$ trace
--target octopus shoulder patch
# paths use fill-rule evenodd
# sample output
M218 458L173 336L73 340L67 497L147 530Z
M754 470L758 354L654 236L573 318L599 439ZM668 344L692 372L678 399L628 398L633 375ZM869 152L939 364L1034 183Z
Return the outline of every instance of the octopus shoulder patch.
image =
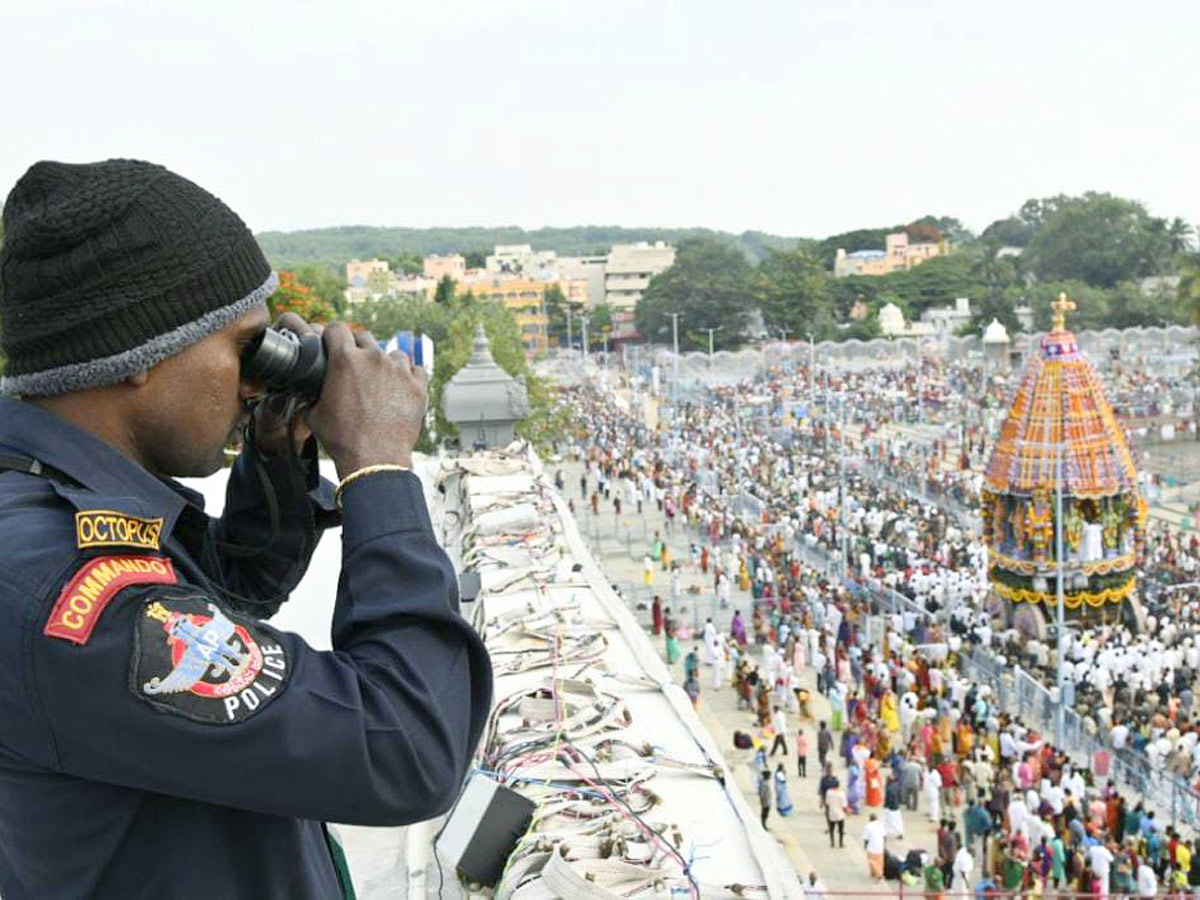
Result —
M218 724L236 724L258 714L286 688L290 667L286 652L263 627L228 616L207 597L165 591L144 604L135 622L134 653L131 669L131 690L141 699L162 710L180 714L197 721Z

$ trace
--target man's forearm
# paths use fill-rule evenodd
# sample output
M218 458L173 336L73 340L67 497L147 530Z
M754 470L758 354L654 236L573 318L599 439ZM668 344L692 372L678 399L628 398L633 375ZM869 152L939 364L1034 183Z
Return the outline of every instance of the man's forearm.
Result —
M263 619L273 615L302 578L323 530L340 522L332 501L333 486L318 475L316 441L309 439L297 460L283 454L263 455L248 441L230 473L224 514L210 526L213 551L211 562L218 570L221 581L230 592L253 601L242 610Z

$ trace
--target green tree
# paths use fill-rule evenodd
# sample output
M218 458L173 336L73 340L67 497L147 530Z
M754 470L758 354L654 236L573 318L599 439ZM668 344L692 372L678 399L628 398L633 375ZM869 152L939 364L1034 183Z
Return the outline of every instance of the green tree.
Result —
M933 226L940 234L944 238L956 246L964 246L972 242L976 239L974 234L956 217L926 215L916 220L908 226L911 230L912 226L927 225Z
M567 313L568 305L560 285L556 283L551 283L546 286L543 295L542 307L547 320L547 337L561 347L565 347L567 343ZM577 310L572 306L570 310L573 318Z
M1023 268L1020 255L1002 255L1003 246L999 241L992 239L982 240L965 252L970 262L970 275L989 289L1011 286L1023 282Z
M603 346L603 334L612 332L612 311L610 306L604 303L599 303L588 312L588 342L591 347Z
M434 303L438 305L446 305L450 303L454 300L456 294L455 283L449 275L445 274L438 282L435 290L434 299Z
M874 340L882 335L877 312L872 311L867 317L860 321L853 322L840 331L839 337L843 340L850 340L854 339L864 341Z
M836 322L843 323L848 322L855 305L860 303L875 308L882 306L885 301L880 300L883 284L879 278L867 276L850 276L841 278L831 278L827 283L827 291L830 298L831 312Z
M1021 331L1020 323L1015 313L1015 309L1023 300L1022 290L1018 285L1005 288L991 286L976 297L972 297L972 319L960 329L959 334L980 336L983 330L994 318L1002 323L1011 335Z
M1049 218L1069 206L1078 203L1078 198L1072 198L1066 195L1061 194L1053 197L1038 199L1029 199L1023 204L1018 213L1018 218L1031 229L1030 239L1039 232Z
M346 285L342 276L333 266L321 263L308 263L295 268L296 278L310 287L313 293L328 307L336 311L338 316L343 316L346 311L345 289Z
M1167 225L1167 236L1172 254L1187 254L1191 252L1193 247L1193 239L1195 235L1195 228L1180 217L1176 217Z
M1076 280L1067 281L1039 282L1026 292L1026 300L1033 309L1035 331L1045 331L1051 327L1052 319L1051 303L1063 292L1076 303L1077 309L1067 314L1066 328L1071 331L1096 330L1105 328L1109 319L1111 291Z
M1104 327L1121 328L1164 326L1182 323L1185 319L1170 293L1143 293L1135 282L1123 282L1112 289L1109 296L1109 311Z
M399 331L412 331L416 333L429 335L435 344L435 361L438 345L445 343L449 335L449 328L454 316L453 309L443 306L429 303L419 298L405 297L364 301L351 307L349 317L351 322L368 330L381 339L385 339Z
M483 268L486 263L487 250L469 250L464 252L464 260L467 268Z
M686 240L678 245L674 265L653 278L637 305L636 318L638 330L651 342L670 342L672 338L670 313L681 313L685 321L681 330L681 349L688 343L692 349L707 349L707 344L686 340L687 329L720 325L720 349L736 347L745 339L753 304L750 282L751 269L743 254L713 238L700 237Z
M919 317L921 313L931 308L952 303L956 298L977 295L982 291L982 282L972 274L972 259L966 252L933 257L911 269L894 272L878 278L880 291L894 293L902 298L913 316Z
M1042 279L1074 279L1096 286L1110 288L1120 282L1159 273L1171 256L1171 241L1163 220L1152 218L1141 204L1105 193L1090 192L1081 198L1055 198L1049 211L1041 215L1041 226L1028 246L1034 272Z
M1177 304L1181 316L1194 325L1200 324L1200 265L1193 265L1183 270L1180 275L1180 282L1177 289Z
M766 258L753 273L751 281L753 294L769 330L776 331L784 327L793 335L813 334L819 341L833 336L835 330L829 286L830 278L824 269L816 252L805 247L791 250L769 250Z
M424 267L424 257L420 254L406 249L402 249L389 258L389 263L394 271L408 275L422 274Z
M1002 246L1026 247L1032 239L1035 233L1035 227L1027 221L1017 217L1009 217L1004 219L997 220L988 225L980 235L980 240L986 243Z
M582 325L584 313L584 304L580 302L571 302L567 300L558 283L549 283L546 288L544 296L544 311L548 321L548 334L559 347L568 347L568 337L572 343L582 338ZM611 328L611 314L606 324ZM593 327L589 320L589 328Z

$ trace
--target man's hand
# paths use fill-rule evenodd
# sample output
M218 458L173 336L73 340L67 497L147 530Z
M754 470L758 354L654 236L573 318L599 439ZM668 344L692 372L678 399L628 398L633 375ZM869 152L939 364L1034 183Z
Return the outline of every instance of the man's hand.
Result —
M380 349L374 336L368 331L353 332L343 323L333 323L324 330L323 337L327 358L326 375L321 397L308 416L308 423L334 461L340 478L367 465L392 464L411 466L413 449L420 435L427 404L427 383L424 371L413 366L408 356L399 350L387 355Z
M272 456L283 452L287 444L289 418L295 421L292 429L295 440L294 449L298 455L312 432L306 422L303 413L306 405L302 403L297 409L297 399L278 395L274 395L255 406L253 427L256 449L265 455ZM296 314L290 312L282 315L272 326L277 329L287 329L301 337L310 333L320 334L324 327L320 325L310 325Z

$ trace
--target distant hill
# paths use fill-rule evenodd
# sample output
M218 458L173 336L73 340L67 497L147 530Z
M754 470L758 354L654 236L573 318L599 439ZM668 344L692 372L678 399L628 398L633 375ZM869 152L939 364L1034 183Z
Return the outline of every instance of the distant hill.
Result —
M654 228L629 228L614 226L585 226L566 228L544 228L528 231L518 227L417 228L397 227L342 226L330 228L285 232L271 231L258 234L257 238L273 267L287 269L306 263L319 262L340 267L353 258L392 257L405 251L417 254L481 251L489 253L496 244L530 244L537 250L553 250L562 255L582 255L604 253L614 244L661 240L672 244L690 236L711 236L734 247L755 264L766 256L768 249L791 249L806 240L750 231L738 235L706 229Z

